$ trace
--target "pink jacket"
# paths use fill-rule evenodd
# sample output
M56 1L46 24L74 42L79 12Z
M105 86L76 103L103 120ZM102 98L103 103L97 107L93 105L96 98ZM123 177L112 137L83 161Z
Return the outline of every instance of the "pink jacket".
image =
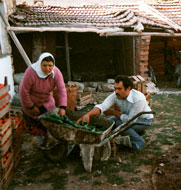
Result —
M30 112L30 108L34 106L34 105L39 107L43 105L48 111L54 108L55 106L55 101L53 97L53 91L55 87L57 87L58 95L58 106L67 106L67 97L65 85L64 80L62 74L59 69L55 66L54 69L54 76L53 78L53 74L47 78L39 78L34 70L30 67L28 67L20 84L19 91L22 108L26 115L33 117Z

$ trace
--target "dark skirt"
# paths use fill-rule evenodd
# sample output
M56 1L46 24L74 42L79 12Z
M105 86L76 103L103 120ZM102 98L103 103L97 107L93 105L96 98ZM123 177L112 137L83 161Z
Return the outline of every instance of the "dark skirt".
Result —
M46 127L44 127L42 123L37 119L32 118L23 113L23 125L26 132L34 136L38 136L42 135L46 137L47 137L47 131ZM43 106L43 110L42 107L38 108L40 109L40 115L46 112L47 111Z

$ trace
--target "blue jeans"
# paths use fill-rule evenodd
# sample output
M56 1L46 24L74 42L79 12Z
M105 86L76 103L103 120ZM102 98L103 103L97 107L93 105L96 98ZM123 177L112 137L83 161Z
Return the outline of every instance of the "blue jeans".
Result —
M141 132L145 131L144 130L148 128L148 126L138 125L134 125L134 126L130 128L121 134L121 135L126 136L130 136L130 138L132 145L133 149L139 150L143 147L145 143L143 138L137 133ZM152 124L153 119L138 118L136 121L137 122L147 124L149 125ZM116 121L115 122L115 128L122 124L123 122L115 116L112 116L108 119Z

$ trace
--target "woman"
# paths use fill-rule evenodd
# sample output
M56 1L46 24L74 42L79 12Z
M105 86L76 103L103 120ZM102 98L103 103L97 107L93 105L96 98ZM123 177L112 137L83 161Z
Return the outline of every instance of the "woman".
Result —
M64 116L66 112L65 111L67 104L67 97L65 85L64 80L62 74L59 69L55 66L55 62L54 58L51 54L46 52L41 54L38 61L29 66L25 72L24 77L20 84L20 88L19 90L22 107L24 113L25 125L27 131L34 135L38 136L41 134L46 136L46 130L37 119L38 116L48 111L52 110L55 106L55 102L53 95L53 91L56 86L58 93L58 101L56 103L59 107L58 113L62 116Z

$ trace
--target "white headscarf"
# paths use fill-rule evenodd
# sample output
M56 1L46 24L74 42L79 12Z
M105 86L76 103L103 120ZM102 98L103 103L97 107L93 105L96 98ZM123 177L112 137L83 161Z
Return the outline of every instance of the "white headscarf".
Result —
M32 69L36 72L39 78L45 78L49 76L51 74L53 74L53 79L54 77L54 72L52 68L52 72L48 74L48 75L43 72L41 68L41 64L43 59L50 56L53 58L54 62L54 67L55 65L55 60L52 54L51 54L47 52L43 53L42 53L37 61L31 65Z

